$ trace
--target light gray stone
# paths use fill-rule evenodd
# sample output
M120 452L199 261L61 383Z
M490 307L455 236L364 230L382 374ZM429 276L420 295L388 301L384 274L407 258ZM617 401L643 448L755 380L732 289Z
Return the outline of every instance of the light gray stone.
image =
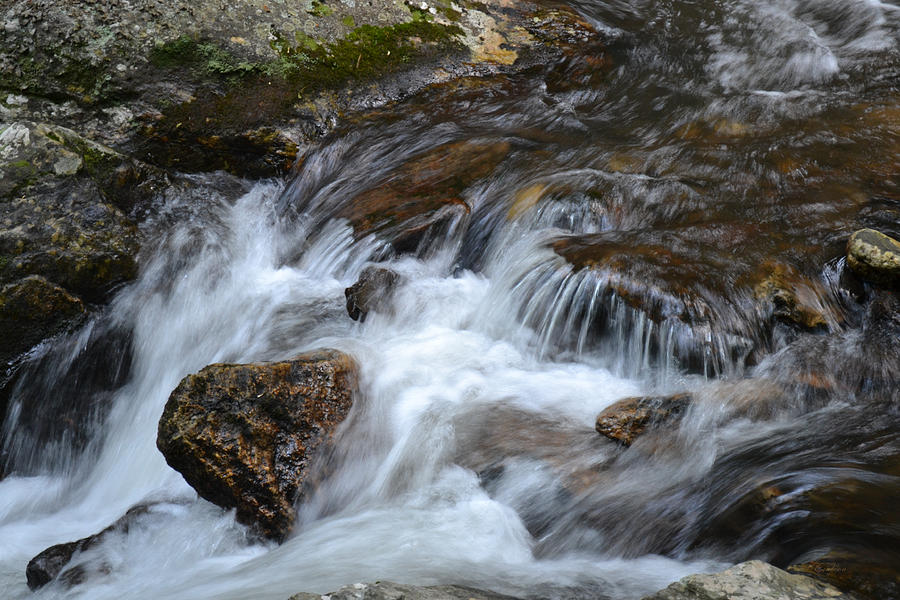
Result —
M650 596L646 597L642 600L853 600L853 596L847 595L834 587L804 576L790 574L765 562L755 560L742 563L719 573L691 575Z
M512 597L467 587L451 585L437 586L418 586L398 584L390 582L376 582L371 584L357 583L343 587L337 591L322 595L306 593L297 593L288 600L516 600Z

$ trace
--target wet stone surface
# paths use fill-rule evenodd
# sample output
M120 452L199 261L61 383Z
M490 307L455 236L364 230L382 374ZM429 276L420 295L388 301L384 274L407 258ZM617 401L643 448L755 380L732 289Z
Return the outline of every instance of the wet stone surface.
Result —
M202 497L224 508L236 508L238 521L252 526L268 539L283 540L290 531L295 519L294 504L300 494L315 453L325 445L350 410L356 391L356 365L349 356L333 350L319 350L283 362L236 365L215 364L185 378L171 394L159 423L157 445L171 467L180 472Z

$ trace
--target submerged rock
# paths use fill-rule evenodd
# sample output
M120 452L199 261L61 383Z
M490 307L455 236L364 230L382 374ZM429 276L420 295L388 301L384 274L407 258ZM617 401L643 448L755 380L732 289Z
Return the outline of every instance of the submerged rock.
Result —
M827 292L821 283L803 275L796 268L784 263L769 261L762 266L758 275L762 279L754 286L754 292L757 299L771 304L774 316L783 322L793 324L807 330L832 329L840 322L840 316L833 306L826 301Z
M127 533L129 528L138 518L147 513L151 508L147 505L138 505L130 509L114 523L99 533L86 537L76 541L52 546L31 559L26 568L27 585L31 590L35 590L58 578L68 586L72 586L82 583L88 575L85 566L76 564L66 569L75 554L80 553L100 544L106 536L112 533Z
M359 236L375 232L389 240L397 251L415 251L427 234L432 231L441 232L441 226L451 225L453 220L469 215L471 208L462 197L462 193L470 184L489 175L510 151L510 143L503 141L492 143L458 142L442 145L411 159L390 173L375 187L356 196L338 214L348 219Z
M896 567L900 558L896 552L892 555L882 555L873 560L872 554L880 554L875 552L832 551L817 559L789 566L787 570L792 573L809 576L866 599L879 600L890 598L900 598L900 574Z
M331 436L350 411L356 389L357 367L352 357L334 350L317 350L282 362L247 364L213 364L183 379L170 396L159 423L157 445L171 467L179 471L200 496L224 508L236 508L238 522L255 526L264 537L281 540L289 533L295 517L294 504L309 473L309 467L315 453Z
M512 597L495 593L462 586L451 585L433 586L418 586L398 584L390 582L377 582L370 584L360 583L349 585L324 595L305 593L301 593L291 596L289 600L514 600Z
M853 233L847 244L847 262L851 269L867 280L877 283L892 286L900 284L900 242L878 231L871 229L862 229Z
M363 321L369 312L383 310L388 306L395 287L399 281L400 277L396 272L384 267L370 266L363 270L357 282L345 289L346 305L349 316L354 320Z
M693 400L690 394L684 393L667 396L625 398L604 409L598 416L596 422L596 430L601 434L628 447L648 429L658 427L680 418Z
M791 574L766 563L754 560L742 563L719 573L691 575L650 596L646 596L643 600L830 600L844 599L851 600L851 596L846 595L836 588L804 576Z

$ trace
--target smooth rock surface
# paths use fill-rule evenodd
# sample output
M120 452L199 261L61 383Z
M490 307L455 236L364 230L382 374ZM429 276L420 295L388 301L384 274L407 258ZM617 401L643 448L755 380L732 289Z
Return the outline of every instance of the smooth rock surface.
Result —
M398 584L390 582L378 582L370 584L360 583L349 585L324 595L305 593L299 593L291 596L289 600L514 600L512 597L467 587L450 585L436 586L417 586Z
M739 564L720 573L691 575L650 596L646 597L642 600L834 600L838 599L851 600L851 596L846 595L836 588L805 576L793 575L766 563L754 560Z
M238 522L253 525L265 537L281 540L289 533L295 517L294 504L309 473L309 467L315 453L331 436L350 410L357 384L357 367L352 357L334 350L317 350L282 362L247 364L213 364L183 379L170 396L159 423L157 445L171 467L179 471L200 496L224 508L236 508Z

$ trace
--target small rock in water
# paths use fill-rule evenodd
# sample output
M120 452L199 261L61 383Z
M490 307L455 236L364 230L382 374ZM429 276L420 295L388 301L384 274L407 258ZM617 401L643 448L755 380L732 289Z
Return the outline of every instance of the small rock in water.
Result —
M601 434L626 446L630 446L636 438L645 432L648 428L655 427L673 421L682 415L692 400L691 394L683 393L669 396L655 397L634 397L621 400L606 408L598 415L596 423L596 430Z
M872 282L892 286L900 284L900 242L882 233L872 229L863 229L855 232L851 237L847 246L847 262L850 268L865 279Z
M357 367L351 356L328 349L307 353L283 362L247 364L213 364L183 379L170 396L159 423L157 445L171 467L179 471L200 496L224 508L236 508L238 522L256 526L263 536L280 541L289 533L295 518L294 503L307 476L314 453L326 442L350 411L356 387Z
M852 596L846 595L836 588L805 576L793 575L764 562L755 560L742 563L720 573L691 575L650 596L646 596L643 600L830 600L851 600Z
M400 277L396 272L382 267L370 266L363 270L357 282L345 289L346 305L349 315L353 320L364 321L367 314L372 311L381 311L386 309Z
M78 552L82 552L101 543L108 534L116 532L127 532L132 523L139 517L147 513L150 507L142 503L130 509L114 523L99 533L75 541L51 546L30 560L26 568L26 578L29 589L35 590L44 586L59 577L70 586L74 586L83 582L87 575L85 568L79 564L66 569L72 558Z

